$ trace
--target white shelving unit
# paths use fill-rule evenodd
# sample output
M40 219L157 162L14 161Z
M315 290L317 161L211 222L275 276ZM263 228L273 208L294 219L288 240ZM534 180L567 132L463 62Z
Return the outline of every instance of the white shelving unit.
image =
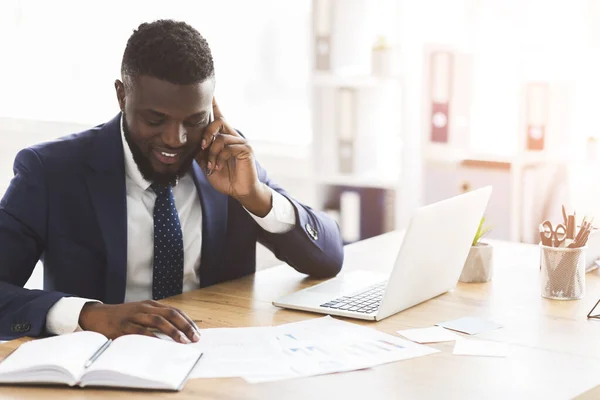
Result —
M435 165L441 165L440 169L445 168L449 171L444 180L453 182L455 188L443 189L444 183L438 186L440 191L445 190L443 197L459 194L463 189L463 185L472 188L476 186L491 184L494 188L493 198L487 210L495 216L497 228L493 235L498 234L497 238L505 240L522 241L531 235L523 233L529 231L534 224L533 218L538 218L542 210L534 209L541 207L533 204L532 196L539 201L546 194L542 193L532 193L533 188L527 188L532 184L529 172L537 170L552 170L564 165L565 160L543 151L524 151L517 155L511 156L503 156L473 152L466 149L456 148L430 143L424 147L423 158L428 171L435 171ZM425 179L436 180L433 176L429 175Z
M313 177L312 181L317 187L317 207L338 216L343 234L345 230L344 224L358 224L361 239L393 229L395 224L395 198L400 186L401 149L400 130L401 90L400 79L392 73L380 76L369 73L372 69L368 62L372 57L372 46L377 38L369 28L368 13L377 8L380 1L356 0L313 0L313 26L314 54L311 79L313 143L311 154ZM351 211L343 211L341 196L347 191L361 196L360 205L353 203L356 207Z

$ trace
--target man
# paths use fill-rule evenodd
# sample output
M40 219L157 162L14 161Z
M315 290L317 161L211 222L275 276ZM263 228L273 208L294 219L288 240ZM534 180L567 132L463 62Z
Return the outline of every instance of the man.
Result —
M130 37L123 56L121 78L114 83L121 112L113 120L84 132L20 151L14 163L14 177L0 204L0 339L66 333L81 329L97 331L112 338L131 333L150 335L156 329L183 343L199 340L195 325L182 311L159 304L156 300L255 272L255 242L264 244L280 259L301 272L318 277L336 276L342 266L343 250L338 228L333 220L302 205L271 180L257 162L248 141L227 123L213 96L215 83L212 55L205 39L186 23L162 20L140 26ZM44 263L44 290L28 290L23 287L40 257Z

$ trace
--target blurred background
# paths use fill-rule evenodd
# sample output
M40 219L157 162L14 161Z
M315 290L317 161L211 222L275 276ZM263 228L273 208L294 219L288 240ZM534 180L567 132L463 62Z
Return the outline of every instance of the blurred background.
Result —
M495 189L486 214L492 238L537 243L537 225L546 218L560 219L561 203L581 217L600 213L600 161L598 153L600 130L595 123L600 85L600 0L242 0L146 1L3 0L0 6L0 193L4 192L12 176L12 162L17 151L26 146L76 132L107 121L119 111L112 83L119 75L121 57L129 35L140 23L161 18L185 20L204 34L214 53L217 82L216 95L228 120L251 140L261 162L275 179L300 200L337 218L347 243L405 227L415 208L489 184ZM267 266L277 262L261 249L259 265Z

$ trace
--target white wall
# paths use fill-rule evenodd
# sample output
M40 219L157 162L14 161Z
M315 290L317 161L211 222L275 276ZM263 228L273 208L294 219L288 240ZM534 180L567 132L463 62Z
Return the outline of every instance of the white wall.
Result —
M276 142L307 144L311 139L308 98L310 0L296 0L287 3L277 0L172 0L168 1L142 0L88 2L75 0L1 0L0 5L0 51L2 62L0 66L0 117L79 122L89 124L110 118L116 105L113 83L120 75L120 64L127 40L140 23L163 18L172 18L185 21L195 27L208 41L214 58L216 81L216 94L226 117L236 120L248 130L253 130L255 137Z

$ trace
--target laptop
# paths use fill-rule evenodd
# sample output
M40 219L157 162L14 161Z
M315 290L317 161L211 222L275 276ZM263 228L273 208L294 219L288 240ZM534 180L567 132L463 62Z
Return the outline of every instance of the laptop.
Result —
M469 252L474 237L491 195L492 188L489 186L419 208L413 215L409 223L391 274L385 274L364 270L347 273L273 301L274 305L279 307L366 320L380 320L447 292L455 287Z

